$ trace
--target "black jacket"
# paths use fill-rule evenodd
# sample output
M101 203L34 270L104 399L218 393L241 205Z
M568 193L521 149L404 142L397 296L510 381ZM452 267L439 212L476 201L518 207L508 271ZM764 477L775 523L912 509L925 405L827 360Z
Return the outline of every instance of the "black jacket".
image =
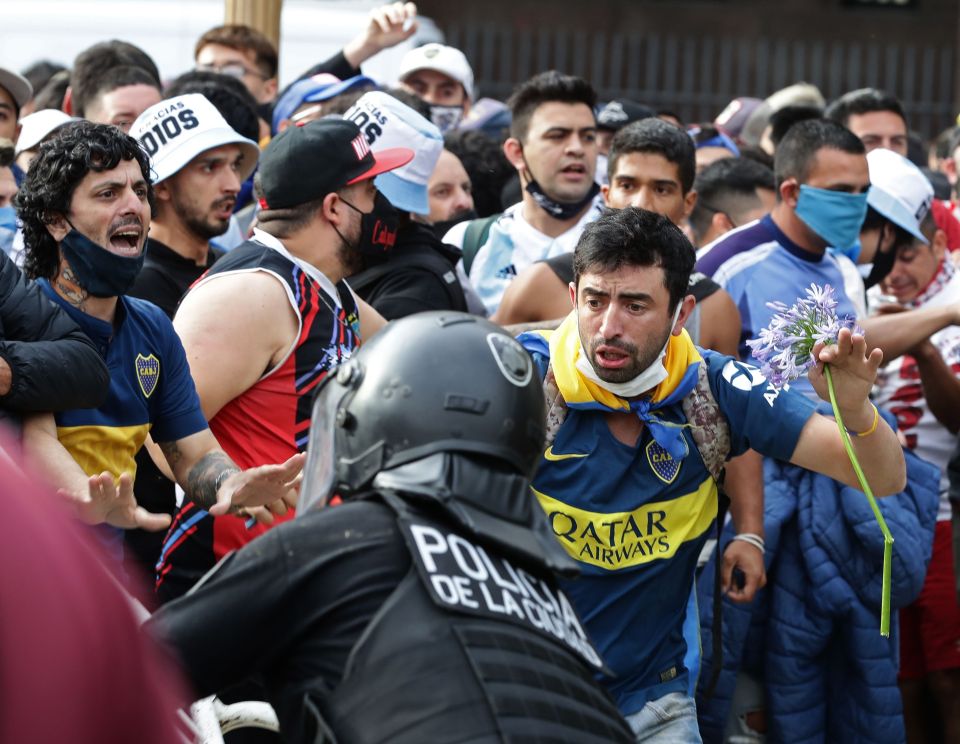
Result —
M466 301L456 274L456 265L462 254L456 247L442 243L430 227L411 221L403 221L399 230L396 245L382 258L348 279L349 286L364 300L388 320L398 319L418 312L437 310L467 311Z
M26 278L6 254L0 252L0 357L10 366L12 374L11 390L0 398L0 422L19 428L20 415L28 412L51 411L97 407L105 400L109 387L109 373L102 357L93 344L68 315L50 301L36 284Z
M414 566L413 527L404 527L391 507L375 500L360 500L302 515L279 526L223 559L192 592L162 607L143 627L175 649L198 695L209 695L251 675L263 682L267 699L277 712L285 742L332 741L336 744L484 742L526 741L627 743L633 739L611 700L600 688L589 668L561 639L583 629L569 605L553 602L550 615L545 587L551 580L545 568L523 565L527 590L509 582L498 552L486 542L485 562L473 565L487 576L461 591L478 601L435 605L425 588L432 582ZM403 515L430 532L441 530L474 556L482 540L459 532L450 523L430 521L417 509ZM512 606L564 622L536 625L506 614L505 592L510 593ZM427 556L441 580L460 570L447 550L442 557ZM332 738L319 735L327 725L334 731ZM463 587L467 576L449 580Z

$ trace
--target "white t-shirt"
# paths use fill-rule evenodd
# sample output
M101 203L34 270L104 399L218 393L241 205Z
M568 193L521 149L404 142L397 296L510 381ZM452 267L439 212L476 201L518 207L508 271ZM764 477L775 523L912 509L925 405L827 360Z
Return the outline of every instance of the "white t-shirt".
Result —
M477 252L472 264L469 280L490 315L497 310L507 286L522 271L538 261L573 251L584 227L601 215L604 207L602 198L599 194L577 223L557 237L549 237L530 225L522 215L523 202L515 204L507 209L491 226L487 240ZM444 237L443 242L462 248L468 221L454 226Z

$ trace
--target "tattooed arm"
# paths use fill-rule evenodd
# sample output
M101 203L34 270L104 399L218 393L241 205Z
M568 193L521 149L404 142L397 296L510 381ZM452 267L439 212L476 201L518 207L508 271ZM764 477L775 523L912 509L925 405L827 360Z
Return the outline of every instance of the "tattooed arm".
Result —
M283 514L296 504L296 479L302 468L305 456L301 454L295 455L282 464L261 466L242 471L220 447L210 429L205 430L179 440L158 443L177 481L184 490L187 498L217 517L242 507L268 506L273 513Z

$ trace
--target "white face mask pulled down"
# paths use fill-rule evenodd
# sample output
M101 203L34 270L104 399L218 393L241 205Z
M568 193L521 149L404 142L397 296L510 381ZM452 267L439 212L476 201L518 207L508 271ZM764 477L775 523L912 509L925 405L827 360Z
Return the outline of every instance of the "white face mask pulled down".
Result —
M580 352L575 365L584 377L593 382L603 389L625 399L636 397L650 390L665 380L668 376L668 372L663 364L669 342L669 337L654 362L635 377L625 382L617 383L601 380L584 350L581 340ZM676 325L682 306L682 300L677 306L670 328L671 332Z

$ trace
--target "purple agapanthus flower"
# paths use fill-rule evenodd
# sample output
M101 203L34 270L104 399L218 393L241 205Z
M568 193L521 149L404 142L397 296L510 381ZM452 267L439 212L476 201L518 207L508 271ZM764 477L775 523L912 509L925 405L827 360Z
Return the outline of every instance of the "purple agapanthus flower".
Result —
M767 327L760 330L757 338L746 342L760 364L761 373L776 387L781 387L804 374L816 362L812 353L814 346L820 342L827 344L836 343L839 331L845 327L856 333L862 333L854 318L849 316L838 316L836 312L837 302L834 296L834 290L829 284L822 287L812 283L805 291L807 296L798 300L791 308L780 302L769 302L766 306L776 312Z

